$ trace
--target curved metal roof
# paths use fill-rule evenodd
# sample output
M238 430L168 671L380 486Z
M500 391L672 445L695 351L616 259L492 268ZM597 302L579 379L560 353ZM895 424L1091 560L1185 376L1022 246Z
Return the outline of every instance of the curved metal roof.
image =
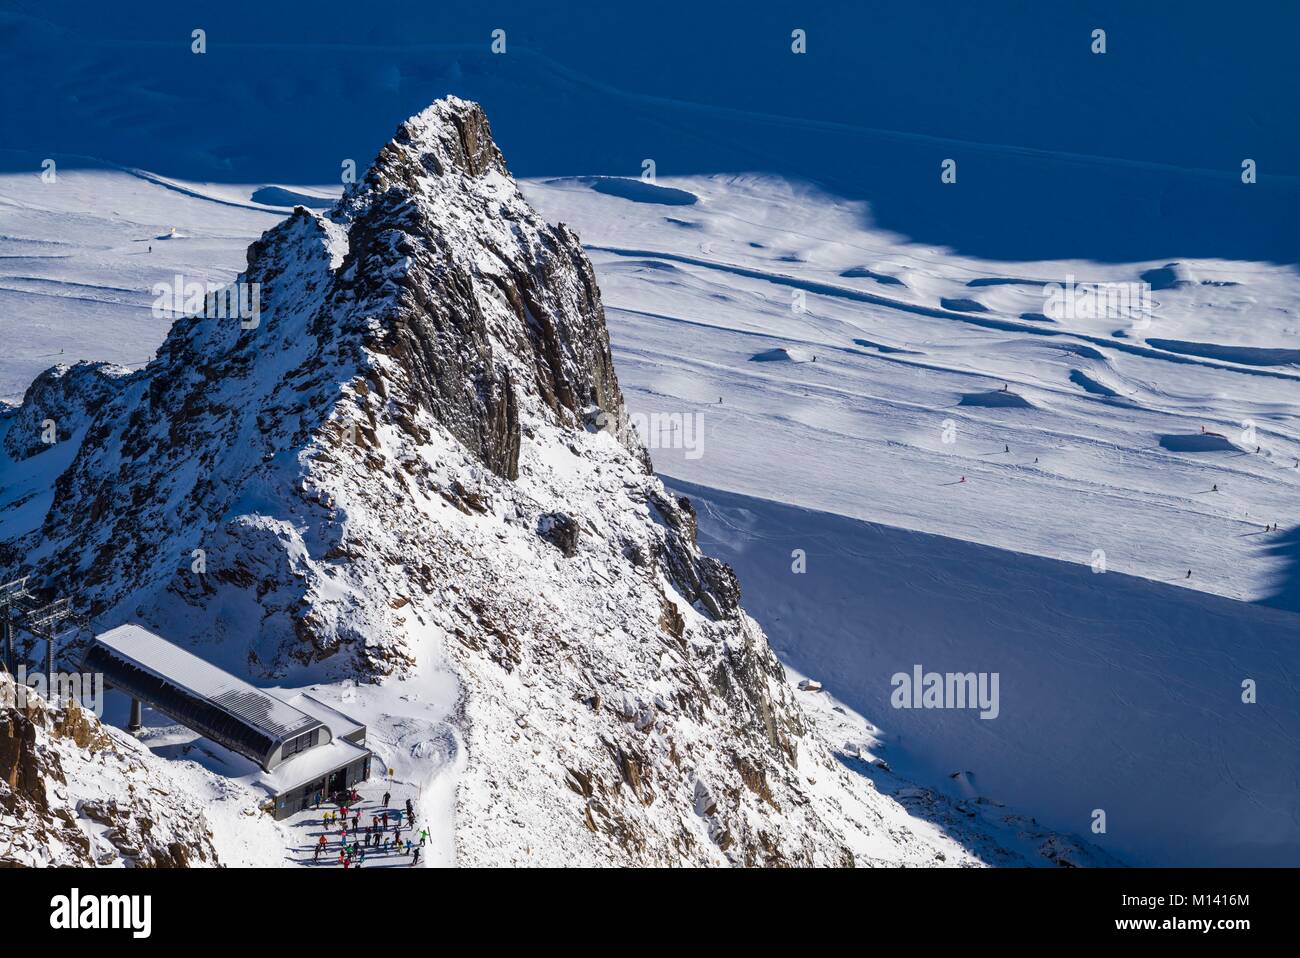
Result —
M135 624L120 626L97 637L88 647L83 662L83 670L102 673L106 683L161 710L197 732L266 767L280 743L326 724Z

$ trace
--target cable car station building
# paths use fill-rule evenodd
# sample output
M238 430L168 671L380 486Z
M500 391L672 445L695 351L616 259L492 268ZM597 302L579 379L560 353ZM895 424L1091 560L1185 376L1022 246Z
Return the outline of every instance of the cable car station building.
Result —
M127 624L101 634L87 647L82 666L83 671L102 673L105 684L132 697L132 731L141 726L140 703L147 704L208 739L256 763L262 772L254 780L272 795L275 818L280 819L312 806L319 795L322 800L349 789L369 777L372 752L365 747L366 727L302 692L284 700L260 690L136 624Z

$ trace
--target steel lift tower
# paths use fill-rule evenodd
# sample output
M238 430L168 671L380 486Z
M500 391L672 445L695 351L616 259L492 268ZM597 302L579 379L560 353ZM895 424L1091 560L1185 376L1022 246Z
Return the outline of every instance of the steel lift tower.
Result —
M16 673L15 640L14 636L15 618L21 615L35 604L36 598L27 590L28 576L0 584L0 628L3 632L3 641L5 657L5 667L12 676Z
M56 640L59 636L61 623L72 615L71 602L69 598L63 598L27 612L22 617L23 625L27 630L47 641L47 667L46 671L47 681L52 684L54 680Z

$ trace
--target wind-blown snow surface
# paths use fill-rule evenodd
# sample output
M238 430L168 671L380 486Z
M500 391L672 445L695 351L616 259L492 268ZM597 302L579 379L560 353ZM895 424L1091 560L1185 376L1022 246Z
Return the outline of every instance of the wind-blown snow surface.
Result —
M827 511L1085 564L1104 549L1109 569L1252 601L1295 603L1295 554L1263 526L1295 527L1300 476L1300 364L1287 353L1266 363L1255 354L1300 346L1300 280L1293 267L1219 261L1181 262L1176 283L1154 290L1149 324L1110 318L1045 318L1046 284L1138 281L1167 263L983 262L870 229L869 209L776 178L738 175L661 181L701 197L696 206L655 208L602 195L570 179L532 183L529 196L547 216L574 224L598 266L622 372L637 411L704 415L703 455L670 448L651 449L658 469L679 478ZM1162 437L1201 435L1203 429L1227 437L1223 451L1171 451ZM817 362L746 362L777 348L814 354ZM1216 344L1213 358L1171 343ZM1250 365L1230 359L1254 351Z
M882 727L893 767L928 782L967 771L960 788L1032 810L1046 825L1084 830L1094 808L1108 812L1108 832L1094 839L1133 862L1290 864L1300 860L1300 616L1300 363L1300 280L1292 267L1220 261L987 263L870 229L869 210L772 177L738 176L663 180L700 198L690 207L619 203L567 179L533 183L529 194L548 215L576 224L599 269L624 386L633 413L703 417L694 449L664 433L648 437L657 467L700 503L703 542L738 569L748 602L788 666L814 677ZM942 672L1001 672L1002 714L994 721L963 712L892 709L889 677L916 664ZM1149 282L1155 301L1148 320L1045 317L1045 284ZM812 353L816 362L749 362L781 351ZM1259 704L1241 703L1244 679L1259 683ZM807 574L792 573L795 549L807 554Z
M527 183L528 196L549 220L573 224L597 265L623 388L633 413L702 414L704 443L697 449L651 448L658 470L695 484L706 545L737 565L749 605L790 667L821 681L848 707L867 716L895 773L934 783L952 800L1000 801L1057 829L1086 835L1093 807L1108 810L1108 834L1090 838L1129 861L1198 863L1296 860L1299 717L1295 710L1297 574L1296 487L1298 368L1285 351L1297 344L1297 277L1290 267L1220 261L992 264L872 230L867 209L776 178L741 176L660 179L698 201L653 204L653 192L595 188L587 179ZM242 266L243 245L279 216L251 200L263 186L174 189L121 172L72 170L53 193L34 176L5 178L7 260L0 261L4 392L18 392L64 348L63 358L143 360L166 331L147 315L149 285L179 269L229 278ZM917 662L932 670L1003 671L1001 717L888 709L889 675ZM1158 302L1148 329L1117 321L1046 319L1042 284L1146 278ZM1202 429L1223 434L1230 448L1197 452ZM1260 682L1259 705L1239 703L1243 678ZM806 577L789 572L794 548L808 552ZM854 519L932 535L873 531ZM174 224L183 238L149 244ZM804 506L808 513L727 494ZM1108 575L1090 570L1102 549ZM750 361L781 354L800 361Z

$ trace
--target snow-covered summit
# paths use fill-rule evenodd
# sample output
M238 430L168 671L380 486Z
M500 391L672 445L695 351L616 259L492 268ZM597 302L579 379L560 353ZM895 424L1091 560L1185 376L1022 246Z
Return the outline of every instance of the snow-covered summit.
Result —
M915 817L824 744L758 626L741 610L736 576L698 548L695 509L663 488L626 421L596 280L576 235L542 220L517 189L477 104L443 100L403 124L360 181L323 215L301 206L252 245L236 287L256 316L197 313L176 320L154 360L135 373L66 366L45 374L4 421L7 486L37 490L4 521L0 574L30 574L37 587L71 597L99 630L133 619L253 680L390 685L410 700L453 686L455 702L432 739L390 712L369 724L411 754L456 781L452 830L458 860L470 863L976 864L981 858L1089 861L1092 851L1011 825L1013 852L951 815L942 827ZM51 417L61 423L54 445L31 442L31 428Z

